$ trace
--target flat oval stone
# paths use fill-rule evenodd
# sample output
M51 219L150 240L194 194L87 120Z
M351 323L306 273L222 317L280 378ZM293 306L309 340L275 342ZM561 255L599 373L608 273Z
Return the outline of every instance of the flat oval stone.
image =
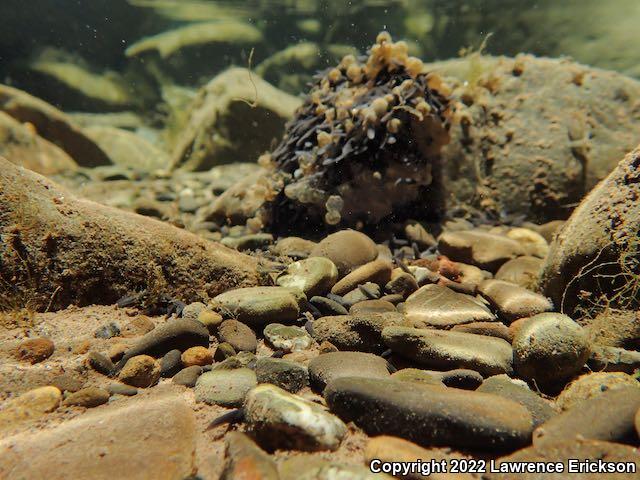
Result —
M329 235L325 238L312 249L310 256L316 256L328 258L334 263L338 270L340 277L344 276L359 266L376 259L378 255L378 251L374 242L369 237L362 233L354 230L342 230Z
M285 323L294 321L300 316L300 302L306 300L305 296L300 290L281 287L248 287L228 291L215 297L214 302L218 304L220 308L229 312L239 321L251 326L261 326L275 322Z
M83 406L81 407L92 408L107 403L110 396L109 392L103 389L95 387L86 387L66 397L63 403L64 405Z
M317 244L315 242L298 237L286 237L277 241L277 243L270 248L276 254L284 256L297 256L301 255L305 257L309 257L312 251Z
M553 305L549 299L541 295L519 286L511 283L499 280L492 279L482 282L478 287L479 293L490 302L490 303L498 312L499 317L506 322L509 323L519 318L529 317L541 313L553 310Z
M338 295L343 295L363 284L370 282L380 285L385 285L391 279L392 266L389 261L382 259L378 259L356 268L335 284L331 289L331 293Z
M58 407L62 399L62 393L57 387L51 386L46 386L33 389L26 392L15 398L11 399L4 403L3 408L0 412L0 433L10 429L23 423L40 417L47 413L51 412Z
M352 421L370 435L394 435L414 442L424 446L439 445L457 448L474 448L488 450L513 450L527 445L530 441L532 430L532 419L528 411L519 404L497 396L464 390L425 385L413 384L390 379L372 379L352 377L344 377L332 381L323 392L331 411L347 422Z
M434 385L444 387L444 385L440 377L433 372L414 368L405 368L399 370L391 375L391 379L407 382L412 382L430 385Z
M516 227L507 232L506 237L515 240L521 244L527 255L529 255L543 259L546 257L549 252L549 245L546 239L539 233L526 228Z
M348 313L347 309L343 305L339 303L334 300L324 297L320 296L315 296L310 299L310 303L319 310L321 314L328 316L333 315L347 315Z
M397 312L396 308L394 304L385 300L379 299L374 300L366 300L355 304L351 306L349 310L349 314L354 315L361 313L374 313Z
M514 380L505 375L496 375L486 379L476 391L497 395L514 401L521 404L531 413L535 427L545 422L557 414L550 402L549 402L530 390L526 383L520 380Z
M564 381L579 372L589 357L590 351L590 346L584 329L569 317L559 313L542 313L526 319L519 320L513 338L514 366L518 375L527 380L535 380L540 387Z
M221 323L218 329L218 337L221 343L227 343L231 345L236 352L243 351L255 352L257 348L257 339L253 330L242 322L231 319Z
M438 249L440 253L459 262L471 264L488 271L495 272L507 261L527 253L519 242L505 236L476 230L444 232L438 239Z
M206 372L199 376L195 386L195 394L196 402L203 402L212 405L218 405L228 407L237 407L241 406L248 392L257 385L257 380L255 372L248 368L237 368L228 370L224 369L219 369Z
M138 389L134 387L127 385L116 383L109 385L107 390L111 395L115 395L132 396L137 395Z
M197 320L207 327L207 328L210 333L214 333L222 322L223 318L220 314L209 309L205 308L198 313Z
M120 400L111 405L98 408L68 419L54 426L22 433L0 440L0 477L4 479L47 479L51 480L86 479L185 479L196 470L197 425L191 406L177 396L165 395L138 400Z
M20 343L17 349L17 357L21 360L29 361L32 364L38 363L43 361L50 357L54 353L55 347L54 342L48 338L34 338L32 339L26 339Z
M200 346L195 346L197 347L192 347L186 350L182 353L181 358L182 364L186 367L197 365L198 366L202 366L211 365L213 362L213 356L211 352L207 348Z
M528 288L535 284L536 281L543 264L543 259L531 256L523 256L508 261L500 267L495 276L496 279L510 282L525 288Z
M203 367L196 365L192 365L194 366L187 367L181 370L173 376L172 381L175 384L184 386L192 388L196 385L198 379L203 372Z
M496 319L489 309L474 297L456 292L445 286L434 284L429 284L422 287L407 298L403 307L403 312L409 323L417 327L431 326L440 327L449 327L455 325L480 321L492 321Z
M313 338L319 343L327 341L334 345L340 350L380 353L385 350L382 338L382 331L386 326L399 324L403 318L396 312L388 312L386 313L364 313L357 315L343 315L322 317L313 322Z
M182 369L181 350L174 349L166 353L162 358L160 362L161 373L161 377L165 378L174 376L177 373Z
M244 406L245 422L263 447L271 450L276 449L289 449L313 451L318 450L336 450L340 444L347 431L346 425L338 418L317 404L272 385L264 384L256 387L247 394Z
M304 260L291 263L288 267L286 273L278 277L276 282L280 287L295 288L303 291L308 297L325 294L330 291L336 282L338 277L338 270L330 259L322 257L311 257Z
M424 366L439 370L449 370L459 368L467 368L478 372L485 377L505 373L509 374L513 372L512 361L513 352L509 343L501 339L461 332L419 329L407 327L391 326L384 329L382 335L384 341L391 350Z
M289 392L294 393L309 385L309 374L307 368L297 363L283 359L266 357L257 360L255 370L258 382L259 384L266 383L272 384Z
M330 352L316 357L310 361L308 366L311 385L317 391L322 391L328 383L338 378L347 377L363 376L369 378L388 378L390 375L387 363L383 358L373 354L357 352Z
M500 322L471 322L471 323L456 325L451 328L452 331L456 331L481 335L499 338L511 343L512 339L511 333L508 327L504 324Z
M587 439L637 444L637 439L634 422L636 414L640 408L640 388L627 386L619 389L609 390L579 403L573 407L554 417L538 427L535 431L533 437L534 446L550 445L560 441L569 441L579 439Z

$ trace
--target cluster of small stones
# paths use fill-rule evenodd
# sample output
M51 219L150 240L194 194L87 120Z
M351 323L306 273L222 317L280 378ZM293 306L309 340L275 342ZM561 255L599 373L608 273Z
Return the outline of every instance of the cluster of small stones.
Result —
M134 212L141 215L157 219L200 235L216 242L227 236L235 237L247 232L246 228L241 227L233 228L208 219L208 210L216 198L238 180L260 169L256 164L232 164L213 168L209 171L197 172L189 172L177 171L170 174L165 171L148 172L138 169L116 165L82 169L54 176L54 180L85 197L103 204Z
M437 215L442 206L438 191L440 170L438 156L441 148L448 140L450 109L447 99L447 89L437 75L424 73L422 60L408 55L408 45L402 41L394 43L388 33L381 32L367 57L345 56L338 65L319 75L304 104L297 111L278 147L259 159L262 165L272 170L272 175L265 182L265 199L269 202L253 222L267 224L272 231L286 231L304 218L318 220L330 226L354 226L358 224L374 224L392 215L400 217L403 209L422 209L428 214Z
M173 314L126 346L117 342L120 328L110 323L97 330L95 336L114 342L108 350L87 352L86 365L108 378L108 387L76 385L69 378L11 399L0 414L0 427L18 418L34 418L62 408L92 408L161 385L191 393L199 409L217 408L222 414L207 427L226 435L226 462L224 478L242 478L250 472L262 471L260 478L339 478L321 476L329 470L346 478L371 478L367 463L374 458L390 461L423 459L485 458L525 460L610 457L627 461L638 461L637 443L640 430L640 386L633 373L640 365L640 352L594 344L590 331L559 312L549 300L529 288L548 249L548 242L559 223L538 226L474 228L463 221L447 222L442 233L434 238L421 223L407 222L403 233L380 245L356 230L341 230L315 242L293 236L265 242L254 252L274 259L273 285L229 290L208 303L178 304ZM302 463L270 455L273 451L332 452L347 448L351 437L365 434L366 450L355 455L352 462L332 461L330 455ZM20 362L39 364L57 351L49 339L30 339L22 342L15 353Z

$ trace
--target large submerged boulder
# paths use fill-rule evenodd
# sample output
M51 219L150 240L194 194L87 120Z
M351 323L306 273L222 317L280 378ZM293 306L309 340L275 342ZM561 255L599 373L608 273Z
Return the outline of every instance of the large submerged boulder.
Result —
M620 158L640 141L640 82L618 73L585 66L567 59L538 58L530 55L519 55L515 58L482 56L477 52L464 58L429 64L425 68L440 74L452 88L452 101L459 102L456 120L451 129L451 142L443 148L444 182L449 204L466 203L499 217L506 214L521 215L540 221L566 218L581 197L613 169Z
M573 213L553 242L539 281L539 287L562 311L570 315L590 317L606 308L613 309L636 310L640 307L640 147L627 154L609 176L590 192Z
M15 75L21 87L33 94L65 109L89 111L107 111L122 110L140 105L141 92L134 93L134 85L127 82L124 76L113 70L105 70L90 64L83 58L76 54L52 48L45 48L28 63L25 70L19 70Z
M17 165L24 167L44 175L50 175L77 170L77 163L70 157L60 148L37 135L31 127L17 121L0 110L0 155Z
M243 161L253 161L270 147L272 141L280 137L284 129L285 122L289 119L300 104L300 99L279 90L246 69L240 68L232 68L220 74L200 90L190 106L186 125L175 125L171 127L178 132L175 138L172 159L172 167L190 170L205 170L220 164Z
M5 85L0 84L0 110L22 123L28 123L33 126L38 135L58 146L74 159L78 165L92 167L112 164L109 156L92 140L64 113L48 103L25 92Z
M110 159L114 164L126 167L130 167L145 171L152 171L162 169L166 169L170 163L170 159L168 154L141 136L124 129L105 126L89 126L84 129L87 136L95 142L101 149L107 153Z
M205 300L232 288L257 284L257 260L164 223L77 198L49 180L0 158L0 299L9 306L26 306L38 310L63 308L71 304L111 304L127 294L146 292L151 302L157 297L166 296L189 302Z

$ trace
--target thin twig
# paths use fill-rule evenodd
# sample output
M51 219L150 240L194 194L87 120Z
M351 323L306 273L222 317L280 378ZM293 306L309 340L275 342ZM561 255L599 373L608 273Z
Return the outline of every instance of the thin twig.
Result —
M252 74L252 61L255 48L252 48L248 59L248 70L249 80L253 87L254 91L254 100L251 102L245 99L237 97L232 98L232 100L236 100L244 102L252 108L256 108L258 105L258 92L257 87L253 79Z

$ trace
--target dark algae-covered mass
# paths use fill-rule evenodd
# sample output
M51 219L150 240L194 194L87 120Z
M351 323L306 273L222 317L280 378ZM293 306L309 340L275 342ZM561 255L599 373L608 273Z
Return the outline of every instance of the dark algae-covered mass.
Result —
M386 32L380 34L368 57L345 56L338 65L322 73L311 89L304 103L287 126L283 139L275 150L260 159L274 170L270 180L279 191L265 207L267 217L265 221L275 231L296 231L301 223L315 225L323 220L328 225L352 226L378 223L386 219L400 220L412 216L438 218L443 208L440 150L448 140L448 126L451 114L445 87L437 75L423 73L423 62L409 55L406 42L393 42Z
M640 474L640 54L640 4L635 0L536 0L415 0L299 1L277 0L2 0L0 7L0 479L269 480L417 479L456 480L636 479Z

